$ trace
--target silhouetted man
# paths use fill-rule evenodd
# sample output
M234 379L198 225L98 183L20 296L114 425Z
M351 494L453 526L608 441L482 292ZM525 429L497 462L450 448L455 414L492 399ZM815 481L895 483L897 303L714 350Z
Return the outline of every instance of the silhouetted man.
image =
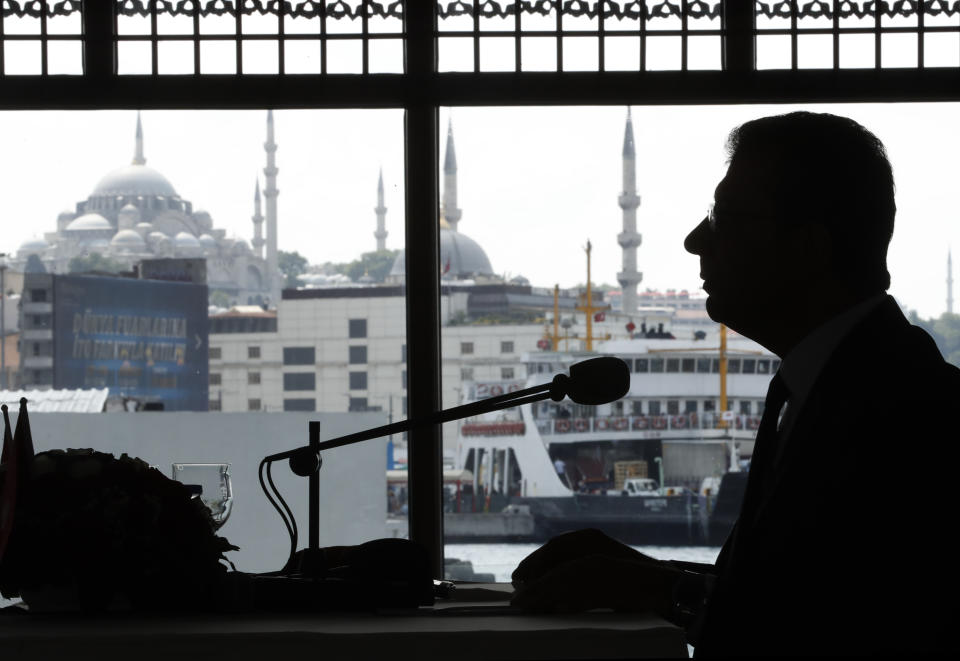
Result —
M881 141L853 120L824 114L795 113L748 122L731 133L728 141L729 169L717 188L711 213L686 237L685 248L699 257L709 315L782 356L782 367L771 380L740 517L714 565L658 562L592 530L559 536L523 561L515 572L516 604L533 609L580 609L601 606L651 608L686 625L697 655L898 653L953 650L960 583L950 557L957 507L958 432L954 412L960 396L960 371L944 362L929 334L908 323L894 300L884 293L890 283L885 261L895 216L893 175Z

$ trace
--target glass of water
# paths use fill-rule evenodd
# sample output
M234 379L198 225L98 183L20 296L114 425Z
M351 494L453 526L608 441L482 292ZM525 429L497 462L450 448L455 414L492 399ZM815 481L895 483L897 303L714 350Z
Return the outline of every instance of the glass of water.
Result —
M228 519L231 513L233 498L232 486L229 463L173 463L172 468L172 478L191 488L211 512L216 529L222 527Z

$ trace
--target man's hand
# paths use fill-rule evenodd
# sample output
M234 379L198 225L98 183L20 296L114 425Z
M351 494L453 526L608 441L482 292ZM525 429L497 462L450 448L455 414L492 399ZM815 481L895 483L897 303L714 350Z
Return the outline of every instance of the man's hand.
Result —
M601 608L610 608L620 611L654 611L668 618L673 612L673 587L681 572L665 564L611 557L606 555L590 555L563 563L537 579L520 584L511 601L512 605L527 610L543 612L575 612Z
M662 563L627 546L596 529L584 529L559 535L551 539L545 544L522 560L511 576L514 587L520 589L526 584L537 581L562 565L591 556L601 556L613 560L621 560L658 565Z

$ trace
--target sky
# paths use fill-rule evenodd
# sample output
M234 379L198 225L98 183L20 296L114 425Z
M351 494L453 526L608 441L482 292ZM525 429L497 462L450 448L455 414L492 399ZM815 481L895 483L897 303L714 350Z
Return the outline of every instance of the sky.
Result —
M906 104L638 107L632 108L637 156L638 230L644 238L637 259L644 276L640 288L699 290L698 261L682 249L683 237L700 221L725 170L724 139L732 127L752 118L801 108L853 116L886 143L897 182L898 221L890 249L891 293L923 316L939 316L946 307L946 250L959 246L958 191L960 140L956 104ZM460 231L481 244L498 274L526 276L535 286L572 286L585 280L584 244L593 244L593 282L614 283L622 255L615 239L623 224L616 197L620 192L625 107L442 108L440 158L445 150L447 121L452 120L458 165ZM388 249L403 247L403 115L401 110L281 110L275 112L279 199L279 249L300 252L312 263L349 261L375 248L376 179L382 167L386 192ZM0 252L13 253L24 240L54 230L58 213L87 198L101 177L133 159L136 113L132 111L0 112L0 178L6 218ZM180 195L211 214L215 225L231 235L252 239L253 191L264 166L265 111L143 111L146 163L166 176Z

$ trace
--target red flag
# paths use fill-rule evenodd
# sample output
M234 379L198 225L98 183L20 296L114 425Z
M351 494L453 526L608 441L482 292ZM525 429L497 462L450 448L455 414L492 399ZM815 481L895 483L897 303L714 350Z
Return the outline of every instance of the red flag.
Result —
M594 316L594 320L597 322L601 322L605 320L605 312L597 312Z
M443 266L441 273L441 275L445 275L449 272L451 267L450 256L448 255L446 262Z

